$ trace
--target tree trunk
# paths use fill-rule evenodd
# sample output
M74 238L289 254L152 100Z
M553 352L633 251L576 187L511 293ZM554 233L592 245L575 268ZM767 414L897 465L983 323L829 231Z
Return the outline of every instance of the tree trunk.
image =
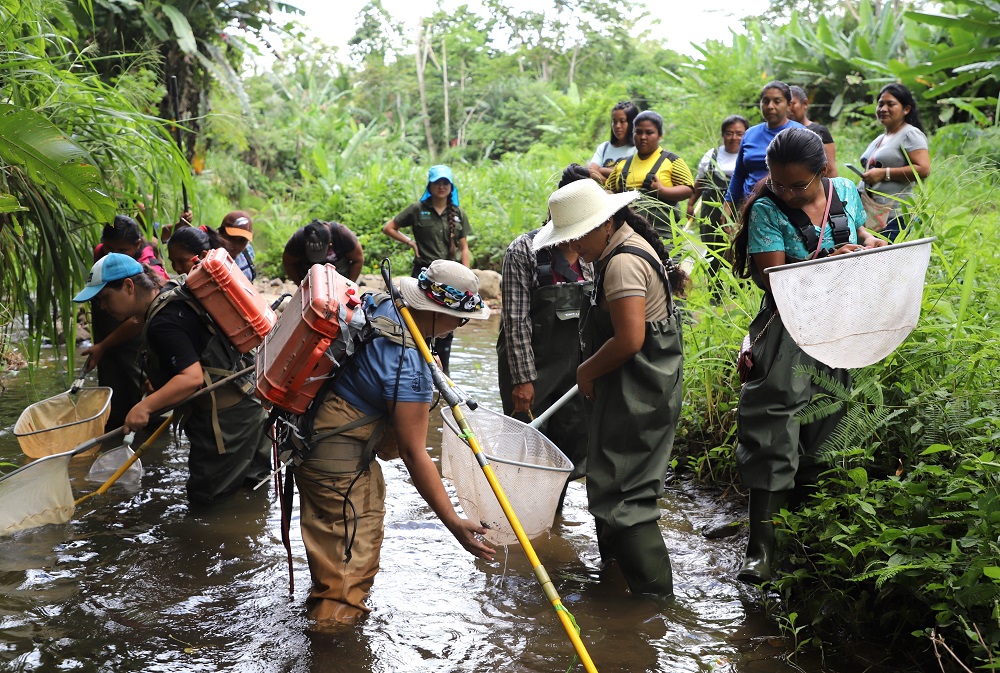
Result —
M430 27L426 26L418 35L418 41L416 53L416 65L418 85L420 96L422 113L428 151L432 162L436 162L436 153L428 107L424 75L430 50L430 41L429 37Z
M449 85L447 63L446 41L442 36L441 50L442 48L442 68L443 90L444 122L444 139L445 147L449 147L451 143L450 132L450 122Z

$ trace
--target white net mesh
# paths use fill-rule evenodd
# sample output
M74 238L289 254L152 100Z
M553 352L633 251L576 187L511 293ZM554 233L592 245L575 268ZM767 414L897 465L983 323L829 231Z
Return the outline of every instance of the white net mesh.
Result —
M561 492L573 466L570 460L540 432L521 422L480 406L476 411L463 411L529 540L547 532L551 528ZM466 443L450 409L443 409L441 413L445 421L442 449L442 471L446 478L452 479L462 508L469 518L489 527L486 538L491 544L508 545L517 543L517 538L472 451Z
M64 523L69 521L75 509L68 471L71 456L67 453L38 460L0 478L0 537L12 534L21 530L53 523Z
M767 269L782 322L798 346L805 352L826 365L837 368L858 368L878 362L895 350L915 327L919 318L925 277L934 237Z

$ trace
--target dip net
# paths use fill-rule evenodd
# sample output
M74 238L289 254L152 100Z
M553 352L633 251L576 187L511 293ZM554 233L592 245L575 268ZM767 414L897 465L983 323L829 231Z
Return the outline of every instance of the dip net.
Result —
M837 368L859 368L879 362L895 350L916 326L919 318L925 279L934 237L766 269L782 322L798 346L805 352L826 365Z
M527 537L531 539L548 532L552 525L561 493L573 467L572 461L539 431L519 421L480 406L474 411L465 410L465 415L477 438ZM443 410L442 474L453 481L458 498L464 512L471 520L480 522L490 530L483 536L491 543L498 545L517 544L517 538L449 408Z

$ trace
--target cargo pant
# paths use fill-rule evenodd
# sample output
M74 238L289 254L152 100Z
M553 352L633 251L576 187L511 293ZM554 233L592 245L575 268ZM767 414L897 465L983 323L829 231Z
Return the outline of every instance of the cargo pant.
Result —
M385 483L379 463L365 455L365 448L373 433L381 432L383 424L376 421L321 441L312 450L308 458L293 470L299 491L301 533L313 582L307 605L310 617L318 621L354 622L370 610L365 602L379 569L380 551L384 535ZM324 401L313 426L317 435L363 417L363 413L331 393Z

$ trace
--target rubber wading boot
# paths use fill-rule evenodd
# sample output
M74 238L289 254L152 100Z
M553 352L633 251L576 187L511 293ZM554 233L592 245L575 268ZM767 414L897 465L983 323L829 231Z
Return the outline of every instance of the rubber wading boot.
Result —
M774 515L784 507L788 497L788 491L769 491L754 489L750 490L749 508L749 525L750 533L744 563L737 575L737 579L748 584L759 585L772 580L772 565L774 558L775 542Z
M669 556L658 523L653 521L632 526L621 531L616 535L613 544L614 554L633 594L653 594L666 599L673 595L672 574Z

